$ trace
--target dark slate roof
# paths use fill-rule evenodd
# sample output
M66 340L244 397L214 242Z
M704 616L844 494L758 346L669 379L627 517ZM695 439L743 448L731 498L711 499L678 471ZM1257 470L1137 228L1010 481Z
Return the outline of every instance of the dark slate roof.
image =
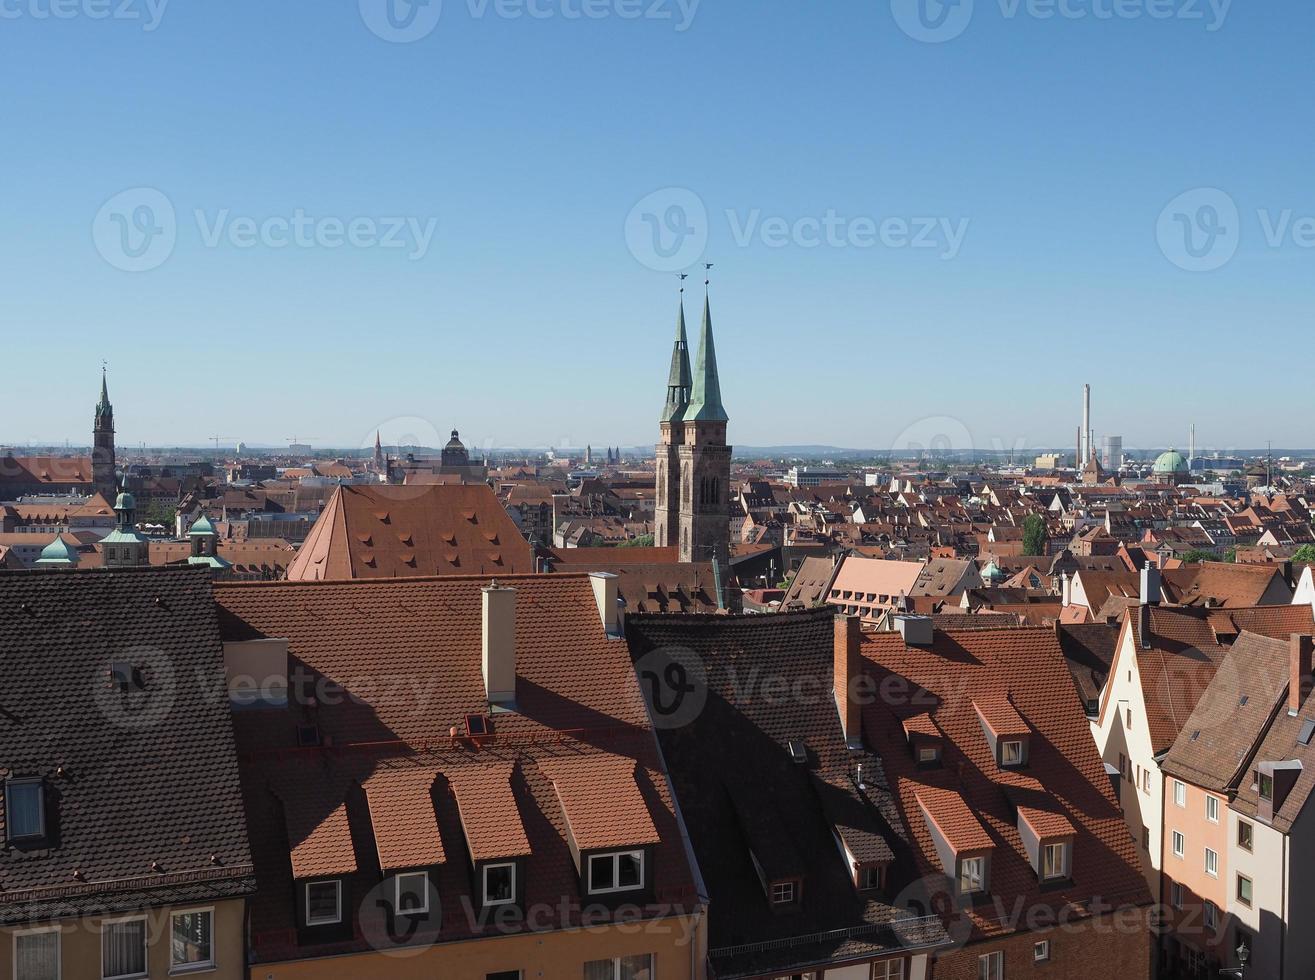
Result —
M1102 623L1082 623L1078 624L1059 624L1057 628L1060 645L1084 708L1091 702L1098 702L1115 656L1120 630L1117 625Z
M681 723L658 721L659 739L703 878L709 903L709 945L712 964L719 978L798 972L813 965L880 956L903 946L933 946L946 938L940 922L911 921L908 912L882 901L882 894L856 891L834 837L837 829L860 861L892 861L885 897L899 893L915 862L877 755L847 749L833 697L833 613L827 608L762 616L690 615L627 617L627 637L641 677L669 652L681 663L707 701L691 718L682 710L669 717ZM770 877L802 877L802 900L797 910L772 912L750 855L751 849ZM788 743L802 740L808 757L803 765L792 761ZM862 764L864 790L854 781Z
M37 845L7 847L0 856L0 921L130 908L245 894L252 889L251 866L218 628L208 572L191 568L0 573L0 664L6 681L0 699L0 764L9 776L45 778L48 838ZM126 662L138 670L143 686L124 693L109 681L113 662Z

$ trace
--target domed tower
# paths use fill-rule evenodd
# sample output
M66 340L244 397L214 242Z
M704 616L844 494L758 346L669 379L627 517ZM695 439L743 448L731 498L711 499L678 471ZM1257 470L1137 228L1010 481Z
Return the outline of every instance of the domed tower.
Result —
M467 450L460 440L458 431L453 429L449 440L443 449L441 455L441 466L446 467L464 467L469 466L469 455Z
M145 567L149 565L149 540L137 530L135 522L135 499L124 484L115 498L114 509L117 519L117 527L101 541L104 567L111 568Z
M1189 467L1186 459L1173 448L1159 455L1152 466L1152 481L1164 485L1177 486L1188 481L1190 477Z
M93 429L92 474L96 492L101 494L108 500L114 497L116 490L116 469L113 412L112 406L108 398L106 373L103 366L102 377L102 389L95 410Z

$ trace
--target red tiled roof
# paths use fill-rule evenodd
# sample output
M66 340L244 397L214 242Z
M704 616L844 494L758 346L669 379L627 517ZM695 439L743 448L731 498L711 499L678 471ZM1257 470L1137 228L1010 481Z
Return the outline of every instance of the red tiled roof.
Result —
M634 778L635 764L633 759L609 755L594 755L580 758L562 758L540 763L540 768L552 782L564 808L567 822L577 847L582 850L655 844L659 838Z
M510 762L491 765L464 767L450 775L468 847L474 861L518 857L532 853L510 784L514 767Z
M928 786L922 786L915 790L914 794L925 818L936 828L956 853L994 848L994 841L959 794L951 790Z
M289 793L283 800L288 839L291 849L292 873L296 880L353 873L357 869L345 803L331 804L320 794Z
M394 486L339 486L333 493L294 561L288 567L287 578L292 581L480 574L497 576L533 572L533 551L487 485L475 485L398 487Z
M973 706L982 720L995 735L1000 736L1025 735L1031 732L1026 722L1010 701L1007 695L996 694L976 696L973 701Z
M1031 828L1038 838L1043 839L1070 836L1076 834L1076 829L1070 820L1062 814L1057 812L1036 809L1031 807L1019 806L1018 811L1019 815Z
M437 822L431 792L437 773L433 768L408 766L377 771L366 780L364 784L380 865L385 872L401 869L426 867L445 863L446 855Z

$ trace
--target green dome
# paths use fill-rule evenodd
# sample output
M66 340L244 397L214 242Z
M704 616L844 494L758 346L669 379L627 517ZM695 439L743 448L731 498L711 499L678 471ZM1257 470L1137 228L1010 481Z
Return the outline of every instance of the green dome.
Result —
M203 515L198 518L189 531L189 536L204 535L215 535L216 533L214 528L207 516Z
M1186 459L1174 449L1170 449L1158 457L1154 463L1152 472L1156 474L1184 474L1188 472L1189 467Z
M1003 572L995 561L991 560L981 571L981 577L985 583L990 584L1003 580L1005 576Z
M114 506L115 511L130 510L135 510L135 499L133 495L125 490L120 492L117 496Z
M76 564L77 558L75 553L64 540L61 536L57 536L52 542L43 548L37 563L41 565L69 565Z

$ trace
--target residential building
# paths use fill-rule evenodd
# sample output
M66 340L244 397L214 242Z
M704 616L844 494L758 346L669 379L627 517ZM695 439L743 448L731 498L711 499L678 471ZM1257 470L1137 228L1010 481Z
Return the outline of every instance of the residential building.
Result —
M0 751L4 758L4 849L0 853L0 977L165 977L191 971L233 980L246 977L246 903L255 888L212 587L206 573L189 568L0 573L0 659L6 680L5 724L0 729Z
M218 585L215 592L226 659L248 682L234 689L234 720L258 885L250 920L252 975L265 978L582 977L691 980L702 976L703 904L654 734L617 620L614 577L559 573L502 577L464 576Z

